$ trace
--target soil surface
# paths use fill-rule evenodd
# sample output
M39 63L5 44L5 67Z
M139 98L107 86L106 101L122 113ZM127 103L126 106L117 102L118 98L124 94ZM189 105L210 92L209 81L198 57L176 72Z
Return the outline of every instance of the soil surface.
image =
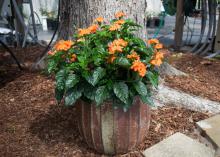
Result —
M206 59L187 53L189 54L176 54L169 57L169 63L171 64L178 69L190 75L186 77L181 76L167 77L165 79L167 85L173 88L182 90L183 91L212 100L220 102L220 60L214 60Z
M24 71L16 78L13 81L9 82L0 88L0 156L5 157L21 156L24 157L41 157L68 156L81 157L102 156L94 151L88 148L85 142L80 137L77 126L77 114L74 107L67 107L56 105L54 97L54 81L50 77L44 76L38 73L31 73L27 71ZM195 122L202 120L209 116L206 114L192 111L185 109L173 107L166 107L153 111L152 112L152 119L149 134L146 133L146 137L142 144L134 151L122 156L125 157L141 157L142 155L139 151L144 150L167 137L176 132L181 132L194 137Z

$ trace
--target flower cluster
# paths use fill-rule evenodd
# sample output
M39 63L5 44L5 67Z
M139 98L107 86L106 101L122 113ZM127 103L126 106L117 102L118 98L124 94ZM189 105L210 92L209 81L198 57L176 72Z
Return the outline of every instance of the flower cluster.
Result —
M115 18L117 18L118 19L123 17L127 15L122 11L119 12L115 13Z
M128 59L140 60L140 56L134 51L132 51L132 53L128 55L127 56Z
M111 31L115 31L120 29L125 22L123 19L120 18L122 18L127 15L123 12L119 12L115 14L115 18L117 18L117 22L116 20L112 25L111 24L109 30Z
M114 19L110 21L109 25L103 17L96 18L91 26L83 29L79 29L75 35L73 40L61 40L57 42L52 50L48 52L48 72L56 74L56 98L60 103L63 98L66 105L73 105L77 99L81 99L89 101L94 101L99 105L108 99L114 99L114 106L118 107L129 108L135 96L140 96L143 102L151 104L149 92L152 86L157 87L158 81L158 68L162 63L164 56L160 50L164 47L157 39L151 39L146 41L136 36L134 31L141 27L130 19L123 19L127 15L123 12L117 12Z
M152 40L148 40L148 44L149 44L155 48L155 53L151 61L150 62L151 64L155 66L159 66L163 63L162 61L164 57L164 54L161 52L157 50L159 50L163 48L163 45L159 43L160 42L156 39L150 39Z
M117 52L123 52L123 48L127 46L128 42L124 41L126 40L120 39L115 39L113 42L108 45L109 49L109 54L115 54Z
M74 43L72 43L74 42L69 40L67 41L61 40L59 41L58 41L54 47L56 51L65 51L69 50Z
M81 29L77 30L79 31L79 36L82 36L87 35L93 33L94 33L98 30L99 26L100 25L94 24L92 25L86 29Z
M103 17L99 17L97 18L93 21L100 23L104 22L104 18Z
M147 70L146 69L146 65L140 61L139 60L135 60L137 61L134 61L131 67L131 69L138 72L141 77L144 77L146 74Z

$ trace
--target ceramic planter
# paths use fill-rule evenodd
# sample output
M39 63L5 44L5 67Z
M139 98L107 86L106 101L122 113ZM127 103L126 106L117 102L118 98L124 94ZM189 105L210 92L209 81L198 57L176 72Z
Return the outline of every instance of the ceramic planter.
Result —
M150 120L150 106L143 104L141 100L136 96L133 106L126 112L121 109L113 109L111 101L107 102L98 107L94 104L89 104L82 101L77 101L77 108L79 116L78 123L79 121L79 129L82 136L90 148L92 148L101 153L112 155L117 154L122 154L128 152L140 144L147 133L149 128Z

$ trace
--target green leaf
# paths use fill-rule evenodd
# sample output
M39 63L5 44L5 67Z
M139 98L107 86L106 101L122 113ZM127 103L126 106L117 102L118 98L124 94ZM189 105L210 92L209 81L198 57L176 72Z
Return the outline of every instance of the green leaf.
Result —
M141 99L143 103L144 103L151 106L155 106L153 101L150 97L146 96L140 96Z
M146 54L147 52L147 48L145 42L140 38L134 38L132 41L134 45L132 45L136 47L135 50L136 51L140 53L143 52Z
M133 83L133 85L136 90L140 95L145 96L148 94L147 88L145 84L141 81L140 81Z
M95 69L92 75L91 75L87 77L86 76L86 80L92 85L95 86L98 82L100 80L104 77L106 73L105 69L104 69L100 67L99 67Z
M55 79L56 77L56 88L60 91L64 90L65 88L65 84L66 70L62 69L58 72L57 73Z
M58 102L59 104L63 98L65 90L58 90L56 87L55 90L55 97Z
M124 112L127 112L129 108L133 105L133 97L128 97L127 103L125 104L124 104L123 108Z
M65 83L66 89L69 89L75 86L79 81L79 77L77 75L73 74L69 74L67 78Z
M74 104L77 100L78 99L82 96L82 90L78 89L80 88L75 87L70 89L69 89L66 94L65 101L65 105L68 106L74 105Z
M49 60L48 61L47 69L49 74L51 74L56 67L57 66L57 62L55 60L51 59Z
M95 97L95 100L98 106L99 105L102 103L103 103L103 101L109 97L109 92L106 86L101 86L97 89Z
M153 86L156 88L158 87L158 82L159 74L156 72L154 73L150 71L148 71L147 76L147 77Z
M117 64L124 67L129 67L131 65L128 59L127 58L119 57L121 58L117 58L115 62L117 63L115 64Z
M84 89L83 93L85 97L93 101L95 101L96 89L96 88L87 83L86 84L84 87Z
M115 94L120 100L126 104L128 100L128 94L129 96L128 87L125 83L121 82L118 82L120 83L114 83L113 88Z

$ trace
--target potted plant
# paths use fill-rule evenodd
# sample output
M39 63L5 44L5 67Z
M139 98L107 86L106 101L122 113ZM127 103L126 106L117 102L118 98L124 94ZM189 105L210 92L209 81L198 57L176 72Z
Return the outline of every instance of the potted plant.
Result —
M162 64L163 54L159 50L162 46L157 39L152 39L148 41L143 40L135 35L135 31L141 26L129 19L124 19L125 14L122 12L115 13L115 19L111 20L107 25L102 17L97 18L92 26L85 29L79 29L75 35L73 41L66 41L62 40L57 42L52 50L48 52L48 72L56 74L56 85L55 92L56 98L59 103L64 102L66 106L76 105L78 112L79 129L82 136L90 147L101 153L110 154L118 154L125 153L137 146L143 139L148 130L150 121L150 109L149 105L153 105L151 98L151 90L153 86L157 88L158 82L158 66Z
M48 11L47 8L42 8L41 6L40 10L42 17L43 21L44 20L46 16L46 21L48 30L55 30L57 28L58 24L57 17L57 13L56 15L57 11L56 10Z

